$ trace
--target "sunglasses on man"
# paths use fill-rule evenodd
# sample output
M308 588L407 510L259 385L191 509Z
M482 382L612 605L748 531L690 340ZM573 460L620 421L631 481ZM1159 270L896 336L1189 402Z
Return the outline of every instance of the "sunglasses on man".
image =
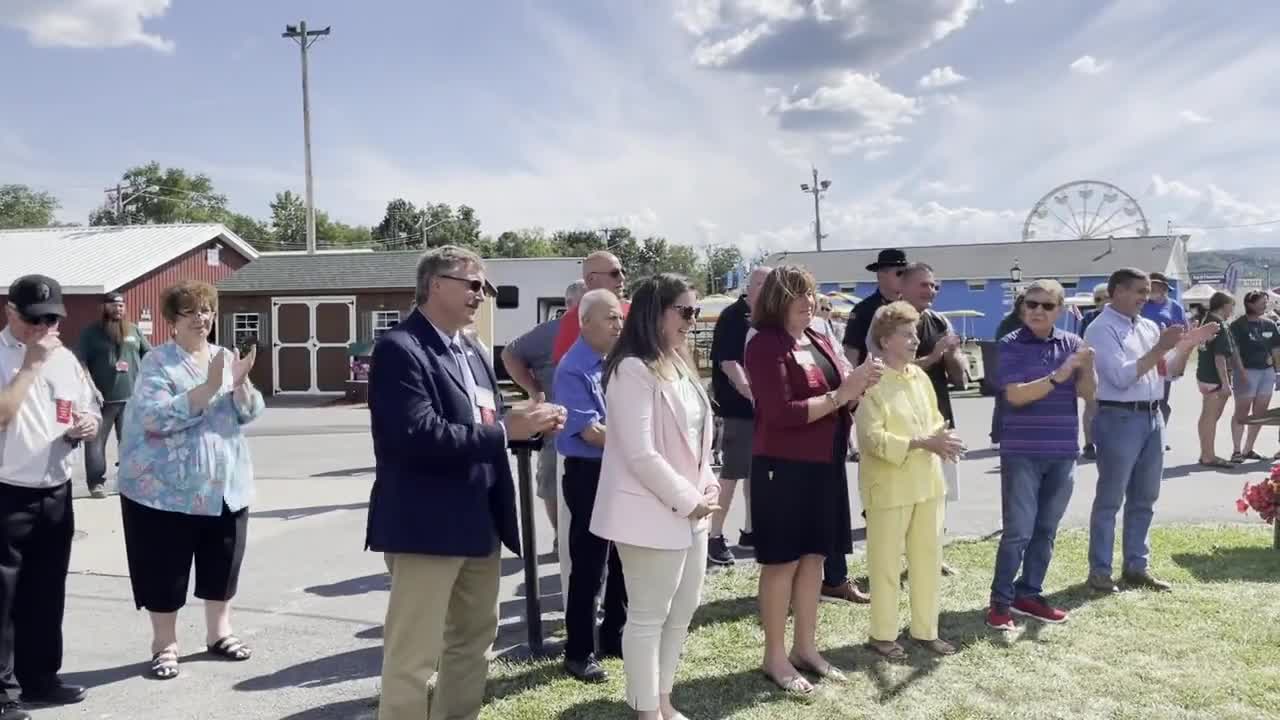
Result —
M480 293L484 287L484 283L482 280L449 275L441 275L440 277L460 282L465 284L470 292L475 293Z
M681 318L686 321L696 320L700 315L701 310L700 307L683 305L672 305L680 314Z
M30 316L23 314L22 318L25 323L32 326L51 327L59 323L61 319L60 316L51 314L36 316Z
M591 275L603 274L607 275L616 280L624 278L625 274L623 270L619 269L614 269L609 271L594 271L590 273Z
M1052 312L1056 310L1058 306L1058 303L1030 300L1024 300L1024 306L1030 310L1035 310L1042 309L1047 312Z

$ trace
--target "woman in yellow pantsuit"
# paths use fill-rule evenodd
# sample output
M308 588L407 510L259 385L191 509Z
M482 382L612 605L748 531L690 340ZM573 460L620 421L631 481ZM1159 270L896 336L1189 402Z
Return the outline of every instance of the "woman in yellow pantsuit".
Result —
M900 565L905 545L908 567L912 638L933 652L944 655L954 654L956 648L938 637L939 583L945 488L941 460L956 460L963 449L958 437L948 428L938 409L935 393L926 374L913 361L916 355L918 312L907 302L894 302L877 310L869 333L880 346L885 367L881 382L867 391L856 412L858 442L862 455L859 470L859 487L867 525L867 554L871 595L871 648L891 659L903 658L906 651L897 643Z

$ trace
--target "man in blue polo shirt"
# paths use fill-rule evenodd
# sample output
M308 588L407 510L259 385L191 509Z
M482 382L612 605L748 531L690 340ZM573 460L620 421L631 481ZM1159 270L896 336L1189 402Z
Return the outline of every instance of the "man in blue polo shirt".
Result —
M561 359L554 375L553 396L568 410L564 428L556 437L557 451L565 458L561 491L569 517L568 539L570 567L565 603L566 642L564 668L573 677L584 682L604 682L608 676L596 657L596 600L603 580L606 584L604 603L605 615L599 634L599 654L621 656L622 633L625 620L626 595L619 556L609 542L589 532L598 487L606 432L606 407L602 381L604 359L622 332L623 307L614 293L604 288L587 292L573 310L579 314L581 334Z
M1068 614L1044 601L1042 592L1058 526L1073 491L1075 463L1079 454L1077 396L1091 401L1096 389L1092 352L1079 337L1055 327L1064 305L1064 290L1056 280L1038 280L1030 285L1023 298L1022 327L999 340L999 385L1004 395L1000 452L1003 530L997 554L986 624L993 629L1010 630L1014 627L1011 613L1050 623L1064 623Z

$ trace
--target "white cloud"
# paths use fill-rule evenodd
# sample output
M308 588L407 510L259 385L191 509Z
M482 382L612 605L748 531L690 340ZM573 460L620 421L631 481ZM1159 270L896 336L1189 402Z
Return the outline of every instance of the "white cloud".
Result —
M967 78L955 71L951 65L933 68L929 73L921 77L918 83L919 87L925 89L937 89L956 85L965 82Z
M1178 114L1179 118L1190 124L1207 124L1212 122L1212 119L1197 112L1189 109L1183 109Z
M1101 62L1091 55L1084 55L1079 58L1070 64L1070 69L1078 74L1093 75L1101 74L1110 68L1111 62Z
M1151 182L1145 194L1160 197L1171 196L1178 199L1187 200L1197 200L1204 196L1202 192L1182 182L1175 180L1166 181L1160 174L1153 174L1151 178Z
M173 52L175 46L172 40L144 31L145 21L163 16L169 8L171 0L5 0L0 6L0 23L26 32L32 44L42 47L107 48L140 46L166 53Z
M859 136L855 135L837 134L831 138L835 141L830 150L834 155L847 155L865 149L864 159L873 160L887 155L892 147L905 142L905 138L899 135L885 133L873 135Z
M923 181L919 185L920 190L927 193L943 195L962 194L972 192L973 188L971 186L963 184L953 184L940 179Z
M790 130L824 130L849 133L867 132L885 133L900 125L910 124L920 112L919 102L914 98L897 93L880 83L877 76L847 71L832 84L819 87L809 94L794 93L779 98L769 111L779 118L781 127Z
M840 0L836 3L805 0L687 0L677 9L676 18L686 30L700 39L694 53L695 63L704 67L736 69L762 73L850 68L875 69L930 46L965 26L979 7L979 0Z

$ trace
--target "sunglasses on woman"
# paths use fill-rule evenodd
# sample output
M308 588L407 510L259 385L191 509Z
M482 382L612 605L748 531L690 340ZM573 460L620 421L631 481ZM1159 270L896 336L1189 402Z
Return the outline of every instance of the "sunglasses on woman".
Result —
M684 321L696 320L700 315L700 307L683 305L673 305L672 307L678 311Z
M1024 300L1024 307L1030 310L1042 309L1047 312L1052 312L1057 309L1058 303L1030 300Z

